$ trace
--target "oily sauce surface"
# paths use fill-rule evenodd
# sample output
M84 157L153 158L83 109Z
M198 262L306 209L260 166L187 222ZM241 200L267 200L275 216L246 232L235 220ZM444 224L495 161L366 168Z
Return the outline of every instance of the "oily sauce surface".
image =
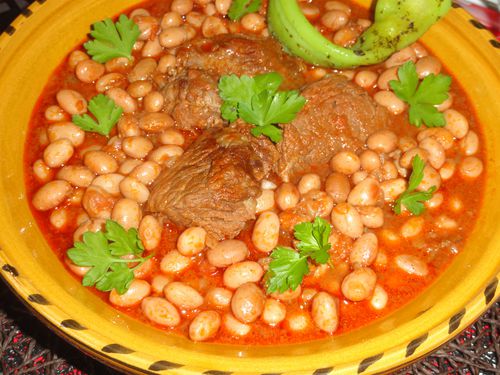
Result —
M427 261L430 273L424 277L411 276L387 262L388 266L372 266L378 277L378 283L383 286L389 296L386 308L380 311L373 309L368 301L352 302L345 300L340 294L340 325L335 334L340 334L363 326L370 322L399 308L414 298L432 283L463 247L469 234L473 228L482 202L485 172L481 177L472 181L463 180L457 173L440 188L446 198L440 209L424 212L425 226L422 235L410 240L403 240L393 243L387 233L399 231L404 220L386 207L384 227L373 231L379 239L379 248L385 252L389 260L400 253L415 255ZM76 79L65 61L56 70L47 84L33 112L25 147L24 161L27 196L30 202L34 192L43 185L32 175L32 165L39 158L44 148L40 141L47 123L44 117L44 109L55 103L55 96L58 90L67 88L79 91L88 99L97 94L94 87L83 84ZM316 327L304 333L292 333L284 327L272 328L259 320L254 323L251 333L245 337L235 338L222 329L213 341L226 343L262 345L301 342L328 337ZM187 271L177 278L203 292L214 286L222 286L222 271L212 266L201 255ZM64 264L65 253L73 244L73 235L76 225L67 227L61 231L54 230L49 221L49 214L32 209L33 214L48 243ZM484 139L463 89L457 81L453 80L451 92L454 98L454 108L466 116L472 129ZM155 254L155 270L152 275L159 273L159 261L167 252L176 248L176 240L182 229L168 223L164 228L161 244ZM104 145L108 139L87 132L84 144L78 147L70 163L81 162L79 152L92 145ZM458 228L452 232L438 231L432 224L440 214L446 214L458 222ZM249 260L256 260L266 255L255 250L251 240L253 222L237 237L246 242L251 252ZM157 328L185 335L190 321L197 312L204 309L203 305L200 310L180 312L184 319L176 329ZM417 130L408 124L406 112L393 118L399 124L400 136L417 134ZM168 2L149 1L140 6L147 9L154 15L159 15L169 10ZM288 315L307 306L299 300L285 302ZM335 246L334 252L339 261L346 259L345 247L350 241L343 237L344 245ZM139 307L120 310L151 325L143 315ZM464 208L460 213L455 213L450 205L451 198L456 198L463 202ZM80 206L67 204L66 207L74 219L83 210ZM367 17L367 11L350 4L355 18ZM320 287L313 277L306 277L303 287ZM193 141L196 135L186 133L187 144ZM292 242L284 233L281 242L286 245ZM326 2L315 0L314 4L322 8ZM477 156L483 160L487 160L483 150ZM106 299L108 294L96 292L101 298ZM325 166L313 166L315 170L322 171ZM447 154L447 158L455 158L455 154ZM378 66L369 68L377 72Z

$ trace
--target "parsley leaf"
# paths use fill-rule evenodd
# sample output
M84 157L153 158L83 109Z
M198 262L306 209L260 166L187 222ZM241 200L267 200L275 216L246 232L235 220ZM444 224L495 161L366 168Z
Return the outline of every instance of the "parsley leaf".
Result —
M415 67L411 62L407 62L398 68L398 75L399 81L391 80L389 83L392 89L397 96L401 99L408 103L415 94L416 93L419 81L418 75Z
M83 242L75 242L73 250L68 252L68 255L73 262L79 266L90 267L94 265L98 265L97 269L101 268L105 269L110 266L106 262L109 260L106 253L99 250L107 247L108 242L103 232L87 232L83 234Z
M302 283L303 277L309 273L308 258L319 264L326 264L330 260L330 256L328 252L331 246L328 241L331 231L330 224L322 218L316 217L313 223L306 222L295 225L294 230L294 236L299 241L296 246L299 252L297 252L290 248L280 246L275 248L270 255L272 260L269 265L269 269L265 277L268 293L272 293L278 291L281 293L290 289L295 290Z
M93 24L93 29L90 34L95 39L85 43L84 46L88 53L96 61L100 63L104 63L114 58L121 57L131 58L133 46L137 40L140 34L139 26L123 14L121 14L117 23L115 23L109 18Z
M143 253L144 249L143 245L139 238L137 229L131 228L127 231L118 223L109 219L106 223L106 236L108 240L113 242L110 245L111 254L115 255L120 256L132 254L135 255L139 255Z
M431 74L424 78L420 84L415 65L412 61L409 61L398 68L398 75L399 81L393 80L389 82L390 86L398 98L409 104L409 122L419 128L423 124L428 127L442 127L446 125L444 115L436 109L435 105L442 104L449 96L448 92L451 84L451 77L440 74L437 75Z
M118 121L123 112L123 109L115 104L113 100L103 94L99 94L91 99L88 106L89 111L94 115L97 120L97 122L87 114L81 115L73 115L72 120L75 125L86 131L98 133L107 137L110 134L111 130Z
M294 290L302 283L303 277L309 273L309 269L306 256L302 256L291 248L285 247L276 247L271 254L272 260L269 265L269 269L266 275L267 289L268 293L278 292L282 293L290 289Z
M282 140L282 129L274 125L264 125L266 126L259 127L255 127L251 129L251 133L256 137L262 135L266 136L271 139L272 142L276 143Z
M228 12L228 17L233 21L237 21L246 14L256 12L260 9L263 0L233 0L230 8Z
M274 93L278 90L280 86L283 82L283 78L280 74L275 72L270 72L272 73L261 74L249 79L253 80L253 82L258 91L262 91L267 90Z
M252 96L254 91L256 91L256 80L246 75L239 77L233 74L231 75L225 75L220 78L218 86L219 91L221 96L226 102L230 102L236 104L239 102L245 103L249 102Z
M396 214L401 214L403 204L413 215L420 215L425 211L424 202L432 198L433 194L437 189L434 185L427 191L419 192L415 191L423 179L424 174L425 162L421 159L419 155L416 155L412 161L413 170L409 180L408 188L398 198L393 209Z
M128 267L128 265L124 263L116 263L111 265L112 272L108 272L103 275L96 283L96 289L103 291L110 291L115 288L121 294L125 293L129 289L130 285L134 278L134 274L132 269Z
M432 186L428 191L420 192L406 192L401 195L396 202L394 210L397 214L401 214L401 205L403 205L413 214L418 216L422 214L425 210L424 202L432 198L433 194L436 190L436 186Z
M85 275L82 280L82 284L87 287L96 286L97 290L106 291L116 289L118 293L122 294L126 292L134 278L133 270L143 264L149 257L143 258L141 256L144 250L136 229L129 229L127 232L121 225L109 219L106 223L106 231L90 232L83 233L83 241L79 242L75 242L74 247L67 251L67 255L72 262L77 265L91 268ZM131 259L122 259L126 255L134 255L135 257ZM129 268L128 263L139 263L133 268Z
M275 124L291 122L306 103L305 98L300 95L298 91L277 91L284 79L278 73L274 72L251 77L244 75L240 77L233 75L222 76L219 82L219 94L224 102L221 108L222 117L231 122L239 118L256 126L252 130L253 136L265 135L276 143L282 140L282 129Z
M288 123L293 121L299 111L301 110L305 103L305 98L301 97L298 91L294 90L292 91L278 92L273 96L269 107L267 110L264 122L273 124L280 123Z
M325 264L329 261L329 255L328 251L332 247L328 240L331 232L331 228L328 222L322 218L316 217L314 223L306 222L295 225L294 229L295 233L294 234L296 239L301 241L297 245L301 255L311 257L316 263Z
M423 179L424 175L425 162L424 161L417 153L414 158L412 160L412 173L410 176L407 191L413 191L416 189Z

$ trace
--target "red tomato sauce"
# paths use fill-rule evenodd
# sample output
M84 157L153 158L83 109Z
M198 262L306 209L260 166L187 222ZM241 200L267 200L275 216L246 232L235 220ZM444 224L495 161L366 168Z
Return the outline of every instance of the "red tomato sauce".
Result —
M335 295L340 298L340 320L339 327L335 334L341 334L363 326L401 307L413 299L429 286L447 267L454 257L463 247L474 226L482 203L485 178L485 171L482 176L472 181L461 178L457 173L440 188L446 198L440 209L424 212L425 226L422 235L410 240L403 239L395 244L390 241L389 231L398 232L406 215L397 216L386 206L385 223L382 229L373 230L379 239L379 249L383 249L389 260L402 253L419 256L428 262L429 274L424 277L411 276L392 265L389 261L387 266L372 266L378 277L378 283L383 286L389 296L387 306L379 311L372 308L368 301L350 302L343 298L339 292ZM24 162L27 197L30 203L34 194L43 184L36 179L32 172L32 165L43 154L44 144L40 142L47 124L44 114L45 108L56 103L55 96L60 89L67 88L81 92L87 100L98 94L93 85L83 84L75 78L72 71L65 60L53 73L34 108L25 144ZM212 341L223 343L262 345L301 342L327 337L327 334L314 327L304 333L292 333L283 326L271 327L258 319L252 326L252 332L244 337L233 337L222 328ZM73 233L76 228L76 216L83 211L80 205L66 204L72 223L61 230L54 230L49 221L49 214L32 209L34 217L51 248L64 264L65 253L73 244ZM190 268L175 279L180 280L200 290L205 290L213 286L223 286L222 277L223 271L210 265L203 256L198 256ZM451 91L454 99L453 107L467 117L471 128L478 133L482 144L483 136L465 92L457 81L453 80ZM168 223L164 228L160 246L156 249L154 270L148 281L159 272L159 261L167 252L176 248L176 240L182 229ZM87 132L84 144L77 148L70 164L81 163L80 151L94 144L105 145L107 138ZM440 232L431 225L444 212L458 222L458 228L450 232ZM196 313L207 308L203 305L199 310L182 312L182 324L173 330L156 325L160 329L186 336L189 323ZM251 239L253 223L249 223L247 228L237 237L247 244L251 254L248 260L256 260L266 255L254 249ZM148 9L152 15L159 15L169 10L169 2L147 1L140 6ZM394 118L400 126L400 135L414 135L418 130L408 125L407 112ZM334 262L340 262L348 258L345 249L348 239L343 237L344 244L334 247L333 252ZM136 319L152 324L144 316L139 307L119 309ZM459 198L465 207L460 213L453 214L448 204L448 197ZM299 299L291 302L284 302L287 308L287 314L302 310L307 304ZM350 3L354 18L367 18L369 12ZM320 288L320 283L309 275L304 281L303 287ZM283 234L279 243L286 245L292 243L289 235ZM196 138L196 134L185 133L187 146ZM475 155L484 161L486 157L484 149ZM325 1L314 0L313 3L323 9ZM449 150L446 158L456 158L456 152ZM107 293L95 291L102 299L107 299ZM315 166L318 171L324 170L325 166ZM368 69L378 71L381 67L375 66Z

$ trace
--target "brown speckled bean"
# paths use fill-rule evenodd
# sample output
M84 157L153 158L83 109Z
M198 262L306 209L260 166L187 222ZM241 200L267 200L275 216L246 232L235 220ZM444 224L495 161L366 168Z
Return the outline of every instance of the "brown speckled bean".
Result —
M378 252L378 240L376 235L372 233L365 233L354 242L349 256L350 264L358 266L368 266L372 264L375 260Z
M209 290L205 296L205 301L211 306L220 309L225 309L229 308L233 293L233 292L227 289L221 287L217 287Z
M92 182L95 176L95 175L91 170L84 166L80 165L70 165L64 167L58 172L57 177L58 179L66 181L77 187L88 187Z
M191 310L197 308L203 304L203 298L199 292L195 289L185 283L176 281L171 283L167 284L164 290L165 297L172 303L176 306L182 309L187 309Z
M251 323L257 320L263 312L265 301L265 296L261 289L255 283L247 283L240 286L234 293L231 303L231 308L234 315L237 319L244 323Z
M371 297L376 283L377 278L375 273L371 268L366 267L356 269L349 274L345 277L342 283L341 289L344 296L348 299L352 301L361 301L367 299Z
M150 284L144 280L140 280L134 279L129 288L125 293L121 295L114 289L110 292L109 296L109 300L113 305L121 307L130 307L138 305L142 300L150 294L151 290Z
M252 234L252 241L257 250L264 252L269 252L273 250L278 243L279 237L280 224L280 220L277 214L273 212L265 212L260 215L255 224Z
M331 217L332 223L340 232L352 238L357 238L361 236L363 232L363 225L359 214L355 207L348 203L341 203L333 208Z
M249 253L248 247L246 245L244 241L237 240L233 239L229 239L220 242L214 247L207 250L206 255L207 259L212 266L219 267L227 267L231 265L242 261L246 259Z
M50 143L45 149L43 153L43 158L46 165L52 168L60 167L67 163L70 160L74 153L74 149L73 145L69 139L63 138Z
M72 115L84 114L87 110L87 102L82 95L78 92L73 90L63 89L58 92L56 96L59 106L68 113Z
M158 220L154 216L148 215L143 217L140 223L139 228L139 237L145 249L150 251L156 248L160 244L162 232L162 227Z
M348 151L341 151L332 158L330 162L330 166L334 172L342 173L346 175L350 175L354 173L360 169L361 163L359 157L355 153Z
M207 232L203 228L199 227L190 227L183 231L180 235L177 241L177 248L182 255L187 256L193 256L200 253L205 247L206 243Z
M190 258L186 257L181 254L176 250L172 250L167 253L162 259L160 264L160 268L163 273L170 274L177 274L182 272L190 266L191 262Z
M225 286L231 289L236 289L242 285L249 282L259 282L263 276L264 272L262 268L259 263L251 261L245 261L230 265L225 271L223 275L223 281Z
M267 299L265 303L262 315L262 320L267 324L273 327L279 324L285 319L286 315L286 306L281 302L275 299Z
M370 135L367 140L367 145L370 150L381 153L389 153L393 151L397 148L398 144L398 139L397 135L393 132L388 130L380 130Z
M50 142L65 138L71 141L72 145L75 147L81 146L85 139L85 132L80 128L71 122L59 122L51 125L47 129L47 134Z
M141 309L144 314L146 318L159 325L169 327L174 327L180 324L181 318L176 308L169 302L163 298L157 297L147 297L142 300Z
M402 270L407 273L411 275L421 276L422 277L427 275L429 271L428 270L427 264L420 259L415 256L411 255L404 254L396 256L395 261L397 266Z
M380 186L377 180L373 178L366 178L355 186L354 187L349 194L348 199L348 203L354 206L371 206L375 205L380 198L381 194Z
M196 316L191 323L189 327L189 337L194 341L204 341L209 339L216 335L221 325L221 319L220 314L215 311L203 311Z
M58 206L60 204L68 197L72 190L71 186L68 182L59 180L54 180L44 185L34 194L32 202L34 208L40 211L47 211Z
M344 174L334 172L334 173L330 174L325 183L325 190L333 199L335 203L341 203L346 201L351 190L349 180Z
M91 171L99 175L111 173L115 173L118 169L118 164L116 160L109 154L103 151L88 151L84 157L84 165L88 167Z
M126 155L138 159L143 159L153 150L154 146L152 142L148 138L141 136L135 136L131 137L128 137L122 140L122 148Z
M323 291L316 294L312 301L311 314L313 320L316 326L321 330L330 334L331 334L337 330L339 319L338 309L336 300L331 295Z
M101 64L93 60L87 59L82 61L77 64L75 70L75 74L80 81L86 83L92 83L99 79L105 72L105 67Z
M126 229L134 228L138 229L141 219L142 215L142 211L139 205L136 201L129 199L125 198L117 201L113 208L111 216L112 220L116 221Z
M460 173L462 177L469 178L473 179L479 177L483 171L484 167L483 168L483 163L479 158L472 156L468 156L462 160L459 164L458 168Z

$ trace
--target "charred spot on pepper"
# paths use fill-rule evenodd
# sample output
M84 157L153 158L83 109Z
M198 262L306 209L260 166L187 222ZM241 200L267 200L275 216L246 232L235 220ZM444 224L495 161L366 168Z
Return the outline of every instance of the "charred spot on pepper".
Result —
M296 39L287 35L286 40L282 40L283 44L294 43L289 52L295 53L306 60L316 65L341 68L345 68L380 63L393 53L413 43L430 27L434 20L444 16L451 6L451 0L427 0L423 1L411 0L402 0L396 1L390 0L378 1L375 10L375 22L365 30L353 47L344 48L333 44L329 46L320 41L317 34L310 23L306 22L297 25L291 17L298 17L302 20L308 21L297 7L297 13L289 14L290 20L285 17L278 17L280 10L287 8L287 2L283 0L271 0L274 12L270 13L269 22L273 29L279 31L275 34L279 38L280 34L279 29L286 30L287 20L296 27L293 31L297 33ZM396 29L386 26L393 18L398 20ZM323 46L320 50L311 51L317 43ZM385 43L380 40L384 38L395 39L389 43ZM327 56L329 50L335 51ZM362 50L365 54L360 54L358 50ZM398 35L399 39L392 36Z

